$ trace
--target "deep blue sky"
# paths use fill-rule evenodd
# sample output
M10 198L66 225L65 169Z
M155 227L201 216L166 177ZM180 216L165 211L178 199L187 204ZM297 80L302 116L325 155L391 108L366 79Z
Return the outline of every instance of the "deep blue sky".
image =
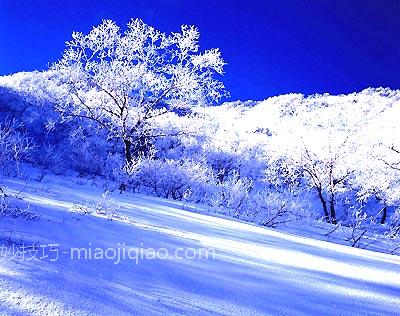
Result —
M345 0L341 1L329 0L291 0L259 1L245 0L166 0L162 1L144 0L121 1L117 0L66 1L52 0L0 0L0 75L21 71L39 70L46 69L48 63L58 60L72 31L88 32L92 26L100 23L102 19L113 19L122 27L132 17L137 17L165 32L178 31L181 24L193 24L199 27L201 35L200 45L202 49L219 47L227 63L225 76L222 78L231 94L231 100L242 99L260 100L272 95L292 92L311 93L347 93L360 90L368 86L400 88L400 0Z

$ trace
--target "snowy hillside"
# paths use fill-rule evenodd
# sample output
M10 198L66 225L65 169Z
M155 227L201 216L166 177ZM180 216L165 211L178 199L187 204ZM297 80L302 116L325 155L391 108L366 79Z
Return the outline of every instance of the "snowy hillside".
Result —
M285 315L289 314L350 315L397 315L400 307L400 257L357 249L284 233L239 222L186 211L180 202L141 196L131 197L114 193L104 199L110 207L97 207L105 212L84 214L100 197L102 190L86 185L74 185L60 178L54 178L50 181L24 183L15 179L6 180L5 192L16 193L23 189L18 197L31 204L30 211L41 216L37 220L1 219L0 230L3 244L0 265L0 314L79 315L95 314L102 315L210 315ZM74 248L87 250L86 259L82 251L80 259ZM128 249L136 249L136 256L127 257ZM109 209L118 209L116 214L109 213ZM31 250L33 245L37 245L37 253ZM102 250L104 259L97 256Z
M148 12L142 16L134 4L111 6L124 13L135 12L137 17L118 18L118 14L96 11L90 1L90 12L85 12L83 0L70 16L65 3L57 11L51 1L43 6L33 5L42 15L35 19L27 2L22 10L6 5L10 12L0 9L0 22L11 21L7 48L0 69L0 315L400 315L400 91L396 65L379 65L378 60L388 60L393 44L378 54L377 47L394 42L392 24L389 32L373 29L397 10L380 6L382 21L375 20L377 9L365 11L347 5L338 9L325 7L318 15L316 2L294 12L301 17L301 23L285 8L285 18L276 18L276 11L268 2L259 10L248 4L222 5L224 12L219 12L207 1L208 14L193 1L188 14L176 8L157 14L151 7L164 8L160 3L138 5ZM322 31L324 42L318 42L316 30L329 21L334 35ZM225 24L223 14L236 9L241 14L232 14L234 25ZM187 22L197 21L208 35L200 40L200 30ZM70 29L72 35L62 39L54 34ZM348 43L335 51L335 43L345 43L349 34ZM262 21L262 26L251 28L253 21ZM366 25L353 28L349 27L361 21ZM50 30L52 34L40 35L42 30ZM55 52L63 42L66 49ZM342 23L346 34L339 33ZM365 28L365 37L357 34ZM336 16L324 18L332 11ZM29 32L18 32L27 26ZM252 21L242 23L245 16Z

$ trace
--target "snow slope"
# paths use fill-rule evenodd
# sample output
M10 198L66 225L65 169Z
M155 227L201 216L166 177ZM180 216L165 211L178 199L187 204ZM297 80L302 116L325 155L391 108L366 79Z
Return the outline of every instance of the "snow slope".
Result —
M42 216L38 221L26 221L19 219L0 219L1 243L11 249L11 244L36 245L59 244L51 249L43 246L45 258L34 260L10 252L0 260L0 314L75 315L123 315L127 314L142 315L307 315L311 314L328 315L400 315L400 257L367 251L284 233L230 220L184 211L180 203L148 197L129 197L117 194L112 195L113 202L120 205L119 217L111 221L103 217L71 212L72 205L98 200L102 190L85 185L75 185L59 179L46 183L31 182L26 184L19 180L6 180L8 193L15 193L24 188L20 196L33 205L33 210ZM153 249L166 248L169 259L145 259L137 261L127 258L115 265L115 260L103 260L71 258L71 247L126 249L130 248ZM183 259L174 256L176 249L201 248L213 249L215 255L208 258ZM59 251L56 261L54 249Z

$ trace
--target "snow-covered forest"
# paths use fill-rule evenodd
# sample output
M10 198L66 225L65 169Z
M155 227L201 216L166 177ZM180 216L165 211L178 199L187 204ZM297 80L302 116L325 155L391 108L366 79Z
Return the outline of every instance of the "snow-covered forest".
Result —
M299 235L319 226L319 235L313 237L354 247L395 255L400 253L400 91L387 88L371 88L345 95L317 94L313 95L291 94L277 96L261 101L223 102L229 93L222 84L225 62L219 49L201 50L198 44L200 34L196 27L184 26L178 33L164 34L136 18L121 30L114 22L107 20L87 34L74 32L61 59L42 72L22 72L0 78L0 210L2 222L17 218L22 221L35 220L35 208L29 209L29 202L22 203L19 196L24 188L18 194L11 189L10 179L22 179L39 184L55 177L65 177L76 183L91 183L99 191L113 193L121 201L137 196L148 196L178 201L189 212L200 212L279 231L289 230ZM110 211L116 204L96 205L70 208L78 212L91 213L106 209Z
M74 172L80 177L100 177L110 188L207 205L230 216L270 227L287 222L309 218L352 228L357 236L363 234L365 230L397 242L400 232L400 130L398 122L400 115L400 91L381 88L371 88L347 95L311 95L292 94L273 97L263 101L228 102L218 105L207 104L207 96L217 99L224 93L222 84L211 78L211 70L222 72L223 61L217 50L191 56L186 50L197 51L196 41L199 35L194 28L184 28L181 41L188 41L177 60L192 60L170 65L172 75L158 78L159 66L146 69L137 56L130 69L124 66L127 56L125 51L108 62L96 57L94 61L78 60L74 54L86 50L74 42L60 62L44 72L19 73L1 78L1 163L3 172L20 173L20 164L29 164L49 173L64 174ZM158 47L147 47L148 42L142 42L147 52L152 52ZM114 24L107 22L100 27L114 29ZM75 34L77 40L87 43L83 35ZM354 246L362 243L361 239L350 243ZM110 30L94 29L108 35ZM147 26L139 24L130 26L138 28ZM176 90L169 90L172 84Z

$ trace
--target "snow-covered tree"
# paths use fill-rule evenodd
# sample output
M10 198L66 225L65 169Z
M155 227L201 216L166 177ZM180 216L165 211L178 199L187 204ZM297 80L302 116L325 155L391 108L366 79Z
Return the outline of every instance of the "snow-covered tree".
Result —
M195 26L182 26L181 32L168 35L146 24L141 19L132 19L127 25L127 29L124 33L112 20L105 20L86 34L74 32L61 59L50 68L55 72L57 80L67 89L67 97L55 107L65 121L75 117L87 119L95 122L101 128L107 130L109 139L120 139L124 145L125 158L128 163L132 161L132 155L145 151L152 120L170 111L175 111L206 104L218 100L226 94L223 83L215 79L215 75L221 75L225 64L218 49L211 49L200 53L198 42L200 33Z
M389 218L389 223L395 231L400 231L400 225L397 214L400 206L400 140L398 135L400 135L400 127L398 123L398 118L400 115L400 93L387 90L384 95L388 101L387 104L375 119L362 130L360 139L361 145L359 149L359 156L360 158L353 181L353 185L357 190L360 200L365 201L373 199L378 201L381 206L379 211L380 223L385 224ZM388 209L392 210L391 215Z
M370 158L374 151L372 144L374 138L365 134L368 129L390 105L394 102L395 98L390 98L382 94L385 90L366 90L361 93L342 96L317 95L305 98L300 95L296 95L277 106L273 113L275 117L271 126L273 134L270 138L268 149L272 173L268 174L267 181L273 179L272 175L278 173L284 179L297 179L301 182L305 182L315 188L327 222L337 223L336 209L335 207L337 195L354 189L352 182L357 170L364 172Z

